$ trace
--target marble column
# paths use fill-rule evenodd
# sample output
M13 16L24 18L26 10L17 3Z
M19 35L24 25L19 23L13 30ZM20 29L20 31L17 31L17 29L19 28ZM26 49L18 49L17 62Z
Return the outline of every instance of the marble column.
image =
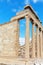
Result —
M41 57L41 30L39 28L39 45L40 49L39 47L40 55L40 59Z
M26 33L25 44L25 57L28 61L29 57L29 42L30 44L29 39L29 28L30 18L27 16L25 16L26 20Z
M40 58L40 52L39 47L40 49L39 44L39 27L37 26L36 30L36 34L37 44L36 42L37 46L37 58Z
M18 56L19 52L18 54L19 46L19 22L20 21L16 20L16 41L15 45L16 57L18 57Z
M40 42L41 45L41 59L42 57L42 51L43 53L42 48L42 29L40 32L40 37L41 41L40 39L41 43Z
M42 32L42 52L43 50L43 30ZM43 59L43 54L42 57Z
M35 58L35 31L34 30L35 24L33 22L32 27L32 58Z

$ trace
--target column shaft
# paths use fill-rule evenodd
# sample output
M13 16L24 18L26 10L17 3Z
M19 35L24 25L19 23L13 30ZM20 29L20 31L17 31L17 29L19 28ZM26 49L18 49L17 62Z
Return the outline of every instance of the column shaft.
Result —
M40 49L39 44L39 29L37 25L36 31L37 43L37 58L40 58L40 52L39 47Z
M42 51L43 53L42 48L42 29L40 32L41 44L41 59L43 54Z
M34 30L35 24L33 24L32 27L32 58L35 58L35 31Z
M39 45L40 49L39 47L40 54L40 58L41 56L41 33L39 29Z
M19 23L17 19L16 22L16 41L15 45L16 57L18 57L18 56L19 52L18 54L19 46Z
M25 16L26 20L26 36L25 40L26 38L25 43L25 55L26 59L29 59L29 26L30 20L28 16Z
M42 32L42 52L43 50L43 30ZM42 57L43 59L43 54Z

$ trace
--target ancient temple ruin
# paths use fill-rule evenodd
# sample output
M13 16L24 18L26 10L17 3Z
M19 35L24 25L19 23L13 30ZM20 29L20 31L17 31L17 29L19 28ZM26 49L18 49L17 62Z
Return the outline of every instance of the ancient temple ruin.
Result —
M38 17L32 8L33 7L26 5L28 6L25 6L24 10L18 13L17 14L15 17L11 18L10 22L4 24L0 24L0 65L36 65L34 64L35 62L36 61L41 62L39 61L43 60L43 28ZM23 46L20 46L19 41L19 20L24 19L25 17L26 21L26 30L25 43ZM29 39L29 28L30 30L29 26L30 20L32 24L32 39L30 43ZM36 26L36 36L34 30L34 26Z

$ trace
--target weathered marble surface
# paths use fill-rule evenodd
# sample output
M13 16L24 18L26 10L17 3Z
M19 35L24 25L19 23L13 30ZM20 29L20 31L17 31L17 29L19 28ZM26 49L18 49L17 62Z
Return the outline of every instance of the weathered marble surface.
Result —
M13 22L9 24L5 24L1 26L0 27L0 56L11 56L15 55L15 46L17 39L16 40L17 30L17 25L16 27L17 23L15 22Z

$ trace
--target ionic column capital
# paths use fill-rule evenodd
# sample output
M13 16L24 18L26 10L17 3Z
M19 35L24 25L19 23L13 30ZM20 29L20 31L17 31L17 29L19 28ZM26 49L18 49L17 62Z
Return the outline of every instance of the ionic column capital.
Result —
M31 16L27 15L25 16L26 20L28 18L30 21L30 17Z

